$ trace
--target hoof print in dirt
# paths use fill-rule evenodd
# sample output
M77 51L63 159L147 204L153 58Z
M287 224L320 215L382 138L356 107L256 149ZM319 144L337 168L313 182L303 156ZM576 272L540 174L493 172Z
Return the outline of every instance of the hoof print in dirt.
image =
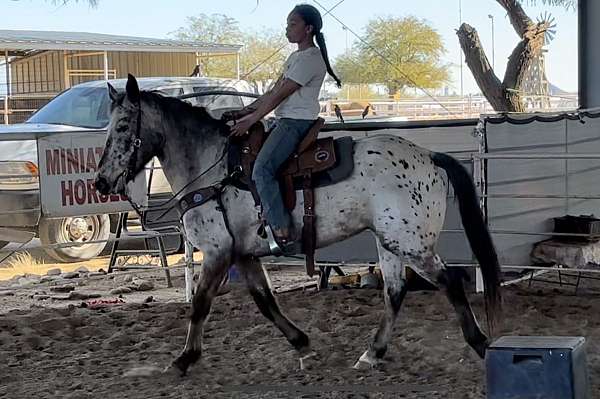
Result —
M132 289L132 290L141 291L148 291L154 289L154 284L150 281L139 279L134 279L128 287Z
M70 300L84 300L96 298L100 298L102 294L94 293L90 293L75 291L71 291L68 298Z
M317 352L313 351L311 351L306 354L300 354L299 360L299 364L300 370L304 371L308 371L314 369L317 365L319 363L320 357Z
M127 294L133 292L133 291L130 287L124 286L120 286L110 291L110 294L115 295Z
M51 287L50 290L50 291L60 293L67 293L75 290L75 286L71 285L64 285L60 286Z
M155 366L139 366L126 371L122 376L126 378L147 377L154 377L159 375L162 373L161 369Z

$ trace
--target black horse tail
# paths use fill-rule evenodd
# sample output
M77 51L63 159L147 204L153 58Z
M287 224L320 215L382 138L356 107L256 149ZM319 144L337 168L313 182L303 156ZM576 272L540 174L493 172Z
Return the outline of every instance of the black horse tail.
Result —
M472 178L468 172L455 158L443 153L432 153L431 158L435 166L439 167L445 170L457 196L462 223L472 250L480 266L484 283L484 294L486 313L490 335L501 316L500 267L495 247L480 208L476 191Z

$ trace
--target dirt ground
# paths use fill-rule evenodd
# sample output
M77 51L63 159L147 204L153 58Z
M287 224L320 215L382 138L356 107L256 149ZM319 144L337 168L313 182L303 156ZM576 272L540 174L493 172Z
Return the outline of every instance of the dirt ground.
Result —
M166 374L147 377L126 377L126 373L140 368L164 367L179 353L184 343L189 305L182 303L184 283L181 270L173 270L175 288L165 289L164 274L157 272L138 276L153 283L154 289L122 294L123 303L105 305L98 308L81 304L100 299L116 300L119 296L108 294L110 290L128 283L126 275L74 278L71 283L78 292L96 293L102 297L85 301L44 298L54 283L27 285L18 289L5 282L0 285L0 396L4 398L283 398L485 398L485 365L464 342L452 308L439 292L428 291L408 292L383 367L377 370L357 371L350 368L365 349L377 326L383 307L382 291L373 289L308 290L277 294L283 311L307 332L320 356L316 368L300 372L297 356L279 331L259 313L251 298L242 287L233 284L230 292L217 298L204 332L203 358L184 379ZM576 296L572 287L536 282L530 287L525 281L504 289L506 318L498 335L546 335L585 336L592 397L600 397L600 281L584 280ZM269 274L278 289L309 280L299 268L271 268ZM481 295L469 294L476 312L484 325Z

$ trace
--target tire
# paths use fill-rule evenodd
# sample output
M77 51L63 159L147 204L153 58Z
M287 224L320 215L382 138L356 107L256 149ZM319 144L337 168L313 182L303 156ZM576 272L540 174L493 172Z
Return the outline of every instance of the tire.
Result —
M39 235L42 245L103 240L107 240L110 235L110 220L109 215L104 214L102 215L95 215L54 219L41 219L39 225ZM104 242L79 246L59 248L44 248L45 252L54 259L60 262L75 262L90 259L96 257L103 251L107 244Z

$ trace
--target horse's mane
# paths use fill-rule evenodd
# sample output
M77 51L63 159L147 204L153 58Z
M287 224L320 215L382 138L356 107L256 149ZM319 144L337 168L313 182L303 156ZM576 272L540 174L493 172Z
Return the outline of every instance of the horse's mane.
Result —
M205 122L210 122L219 124L220 125L225 123L219 119L216 119L209 113L205 107L199 106L195 106L186 101L172 97L166 96L156 92L150 91L140 91L140 95L142 99L149 100L158 104L169 113L173 115L180 115L178 116L188 115L192 117L200 119Z

